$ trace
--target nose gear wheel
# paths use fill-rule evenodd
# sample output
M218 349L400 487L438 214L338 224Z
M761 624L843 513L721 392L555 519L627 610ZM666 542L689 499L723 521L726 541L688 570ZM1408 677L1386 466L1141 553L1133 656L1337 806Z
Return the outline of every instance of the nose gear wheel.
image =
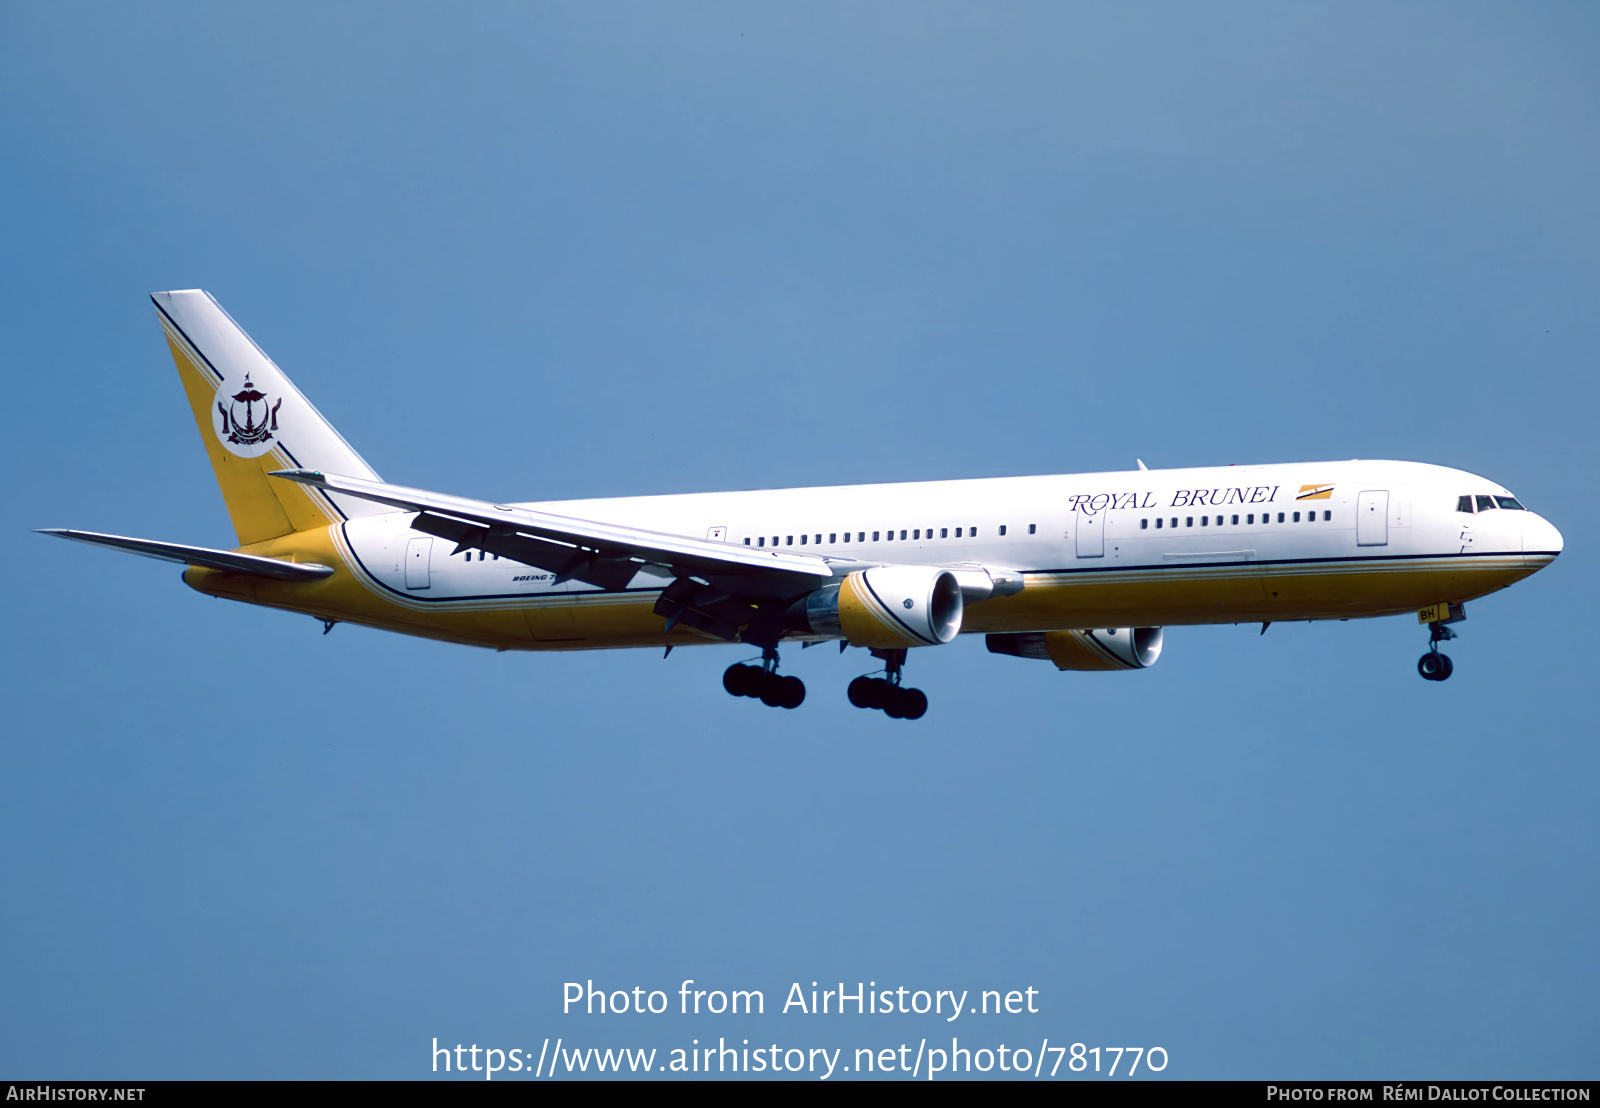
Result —
M1432 681L1442 681L1448 679L1453 671L1453 664L1448 655L1435 651L1430 651L1419 659L1417 668L1423 678Z

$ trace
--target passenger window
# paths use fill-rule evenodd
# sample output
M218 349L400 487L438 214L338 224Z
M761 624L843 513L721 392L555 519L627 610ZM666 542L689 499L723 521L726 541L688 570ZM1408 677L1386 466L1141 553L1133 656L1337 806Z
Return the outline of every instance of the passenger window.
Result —
M1239 522L1239 516L1235 514L1232 517L1232 525L1237 526Z
M800 545L807 545L807 537L804 533L800 537Z
M819 533L814 536L814 544L822 544L822 537L820 533Z
M1148 519L1141 519L1140 524L1140 529L1148 529Z
M886 537L884 541L893 541L895 536L894 530L889 530L885 532Z
M1161 518L1156 518L1156 529L1161 529L1163 526L1164 520Z
M999 535L1003 537L1007 534L1007 525L1000 525L998 531Z
M906 539L907 533L903 528L900 532L900 538L903 542Z
M1185 517L1185 525L1188 527L1193 527L1194 523L1194 517Z
M1324 521L1331 521L1331 510L1324 510L1323 517Z
M1473 497L1469 495L1463 495L1458 497L1457 512L1473 513L1474 509Z
M787 540L786 545L794 545L794 538L791 534L791 536L787 536Z
M744 545L751 545L751 541L749 537L745 537L743 541Z
M1254 514L1247 514L1247 525L1254 525Z
M859 533L858 534L857 542L862 542L866 541L866 534L864 531Z
M1491 510L1496 506L1492 497L1480 495L1476 497L1477 510L1480 512Z
M940 528L940 538L948 538L948 528Z
M1209 516L1201 516L1201 526L1203 527L1208 526L1209 522Z
M763 536L758 539L758 546L765 547L766 543L766 538Z
M969 537L976 537L978 533L978 529L975 527L969 527L968 530Z
M829 541L828 539L830 545L837 543L837 533L829 533Z
M1285 513L1280 511L1277 515L1277 522L1281 523L1285 522Z
M1170 521L1170 527L1175 528L1178 526L1178 519L1174 516Z
M1031 535L1036 533L1036 524L1029 524L1029 534Z
M872 540L875 542L879 541L880 533L876 531L872 533Z
M1293 513L1293 517L1292 522L1301 522L1301 513L1297 511Z

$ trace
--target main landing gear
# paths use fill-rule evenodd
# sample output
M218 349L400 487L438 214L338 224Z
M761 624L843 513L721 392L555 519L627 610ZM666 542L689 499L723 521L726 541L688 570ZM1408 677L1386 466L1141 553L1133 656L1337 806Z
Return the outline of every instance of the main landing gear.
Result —
M901 687L903 668L907 653L905 649L874 650L871 655L886 661L886 677L881 678L864 675L853 680L848 687L847 694L851 703L858 708L883 710L886 716L896 719L919 719L927 712L928 699L920 689Z
M1441 621L1430 622L1430 649L1419 660L1417 666L1419 674L1425 679L1432 681L1443 681L1449 678L1453 671L1453 664L1449 656L1439 651L1439 642L1456 638L1457 634ZM1452 620L1464 618L1464 612Z
M778 661L777 650L769 647L764 650L762 663L758 665L748 664L735 664L725 671L723 682L726 691L732 695L756 698L769 707L796 708L804 701L806 691L803 682L795 676L780 676L776 671Z

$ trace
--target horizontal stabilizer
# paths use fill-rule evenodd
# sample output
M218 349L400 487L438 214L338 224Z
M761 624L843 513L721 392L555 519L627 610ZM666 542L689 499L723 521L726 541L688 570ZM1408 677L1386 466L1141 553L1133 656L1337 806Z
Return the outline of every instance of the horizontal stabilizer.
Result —
M305 581L321 579L334 573L334 569L326 565L288 562L277 559L208 548L65 529L39 529L40 533L119 550L165 561L212 568L236 573L290 581Z

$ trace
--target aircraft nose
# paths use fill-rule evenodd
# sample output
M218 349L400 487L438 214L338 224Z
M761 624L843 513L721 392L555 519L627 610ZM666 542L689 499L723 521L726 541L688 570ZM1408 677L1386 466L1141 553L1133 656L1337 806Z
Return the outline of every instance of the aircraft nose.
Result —
M1559 531L1550 523L1542 517L1530 512L1523 525L1523 548L1525 555L1543 554L1552 557L1563 550L1563 539Z

